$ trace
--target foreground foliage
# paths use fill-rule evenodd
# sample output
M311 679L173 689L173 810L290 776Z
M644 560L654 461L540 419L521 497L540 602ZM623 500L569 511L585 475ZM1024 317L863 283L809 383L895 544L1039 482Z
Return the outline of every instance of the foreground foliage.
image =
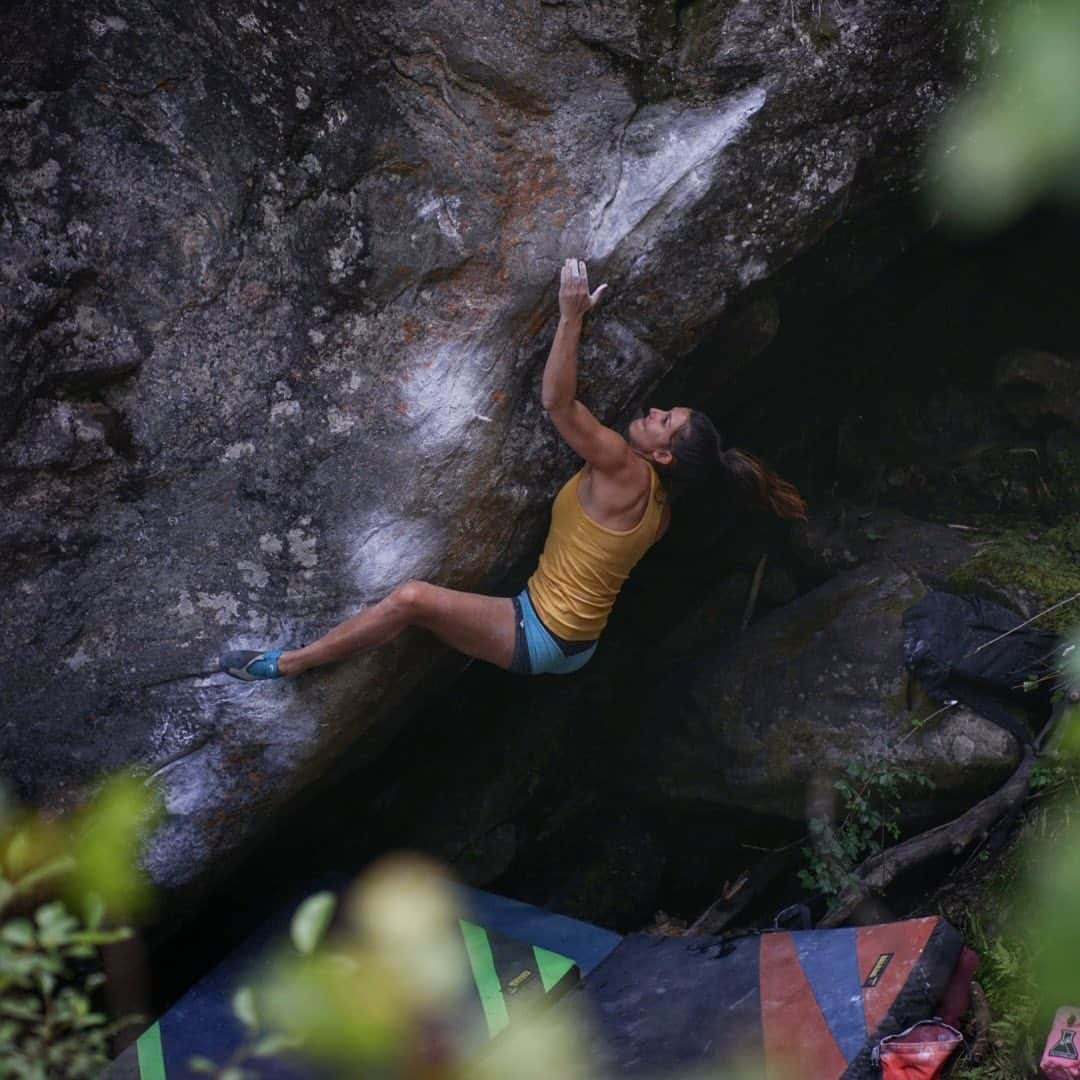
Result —
M1042 199L1051 198L1073 205L1080 205L1080 186L1075 165L1080 151L1080 112L1074 106L1080 95L1080 6L1073 0L997 0L989 4L969 5L971 16L991 45L987 50L981 78L955 109L939 133L934 156L939 177L938 200L955 218L975 227L992 228L1006 224Z
M144 909L149 897L134 859L141 827L149 820L149 799L144 787L136 781L120 779L104 786L95 799L79 813L64 821L47 821L36 815L7 814L0 828L0 1080L80 1080L97 1076L108 1060L110 1037L135 1018L125 1018L111 1023L99 1006L103 982L101 948L128 938L133 932L115 921Z
M805 888L832 901L855 880L854 868L868 856L880 851L899 838L902 802L919 788L933 788L933 781L921 771L885 760L874 762L853 761L848 764L842 777L833 783L841 804L840 822L835 828L821 818L812 818L809 823L811 845L802 849L807 865L799 871L799 880Z

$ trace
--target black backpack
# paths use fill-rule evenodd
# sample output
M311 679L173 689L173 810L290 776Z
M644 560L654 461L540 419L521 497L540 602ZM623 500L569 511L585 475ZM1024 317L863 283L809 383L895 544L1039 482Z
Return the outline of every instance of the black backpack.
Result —
M1034 690L1024 692L1024 681L1041 678L1055 673L1055 658L1064 644L1059 635L1030 626L1022 626L1023 617L979 597L933 591L903 613L904 664L919 680L931 698L941 703L957 700L1013 734L1024 747L1033 745L1030 730L1005 707L1008 702L1026 708L1029 713L1049 710L1051 678L1038 683Z

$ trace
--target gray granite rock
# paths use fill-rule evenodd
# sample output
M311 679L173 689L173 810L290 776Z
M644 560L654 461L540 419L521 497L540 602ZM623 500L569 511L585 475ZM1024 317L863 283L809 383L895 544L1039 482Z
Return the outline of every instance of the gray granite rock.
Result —
M63 806L108 769L133 764L155 779L168 813L146 856L155 880L171 887L203 881L356 739L375 756L401 723L403 705L442 652L417 636L292 684L242 686L212 672L220 649L303 642L411 576L482 590L539 539L551 494L573 465L538 408L537 380L554 321L554 273L561 258L580 253L612 288L583 348L582 393L603 420L621 424L662 375L719 326L730 303L813 245L832 226L921 184L920 148L955 76L947 0L868 0L855 6L763 3L526 2L395 0L344 6L327 1L153 5L142 0L32 4L8 4L0 79L0 332L3 583L0 768L26 798ZM767 302L741 339L760 349L777 325Z

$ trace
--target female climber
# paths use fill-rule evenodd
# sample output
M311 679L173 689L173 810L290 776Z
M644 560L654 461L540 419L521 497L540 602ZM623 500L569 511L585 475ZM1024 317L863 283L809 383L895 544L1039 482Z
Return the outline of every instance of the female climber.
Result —
M608 286L589 291L585 262L568 258L561 271L558 326L543 374L542 404L559 434L586 463L563 487L554 501L550 529L536 570L517 597L493 597L457 591L421 581L406 581L381 601L340 624L312 644L290 651L235 651L221 657L221 670L241 680L287 677L390 641L408 627L422 627L464 654L522 674L569 673L582 668L592 656L620 588L634 566L667 529L670 513L664 485L668 481L680 484L720 469L749 496L782 518L804 517L805 505L794 487L776 476L754 457L737 449L726 450L708 417L689 408L653 409L631 422L624 436L600 423L576 397L578 345L585 315L596 306Z

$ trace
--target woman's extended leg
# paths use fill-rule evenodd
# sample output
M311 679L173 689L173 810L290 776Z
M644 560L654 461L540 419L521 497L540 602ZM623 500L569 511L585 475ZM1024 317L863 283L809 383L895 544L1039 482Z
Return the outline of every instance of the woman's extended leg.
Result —
M278 672L290 676L359 651L366 651L392 640L407 627L414 626L429 630L459 652L504 668L509 667L514 652L515 624L513 602L510 598L492 597L457 591L419 581L410 581L397 588L383 600L335 627L317 641L301 649L282 653L277 662Z

